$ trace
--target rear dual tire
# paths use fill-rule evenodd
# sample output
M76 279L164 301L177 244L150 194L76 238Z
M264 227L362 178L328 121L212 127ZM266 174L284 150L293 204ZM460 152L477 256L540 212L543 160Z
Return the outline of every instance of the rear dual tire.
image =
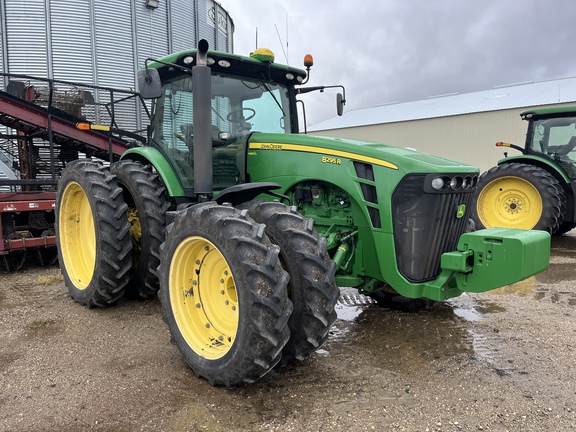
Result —
M123 201L127 204L127 219L130 224L130 238L132 242L131 260L132 264L132 276L126 288L126 295L135 298L147 299L156 295L159 289L159 282L157 270L160 263L159 248L164 240L165 232L165 215L170 205L165 186L159 176L152 172L151 166L144 166L140 162L129 160L122 160L111 165L110 172L115 175L119 186L122 190Z
M127 218L127 207L122 198L122 191L107 168L100 163L84 159L68 163L60 179L56 202L56 220L55 225L58 256L66 285L75 301L89 307L100 307L112 305L122 297L130 276L130 253L131 249L130 228Z

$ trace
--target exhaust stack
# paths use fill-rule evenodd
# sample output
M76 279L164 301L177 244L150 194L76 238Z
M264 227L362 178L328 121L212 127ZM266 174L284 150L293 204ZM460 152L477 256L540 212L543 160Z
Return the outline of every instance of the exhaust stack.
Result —
M194 188L198 201L206 201L210 199L213 192L212 136L211 91L211 69L207 65L207 52L210 44L204 39L199 40L196 58L196 65L192 67L193 99L193 124L194 136L193 140L194 172Z

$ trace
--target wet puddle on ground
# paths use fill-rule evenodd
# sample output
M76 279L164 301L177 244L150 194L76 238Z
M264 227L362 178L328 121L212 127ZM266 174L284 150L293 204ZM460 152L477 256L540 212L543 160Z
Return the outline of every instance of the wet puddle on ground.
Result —
M480 301L471 296L464 294L459 297L437 304L431 308L417 313L401 312L380 307L371 299L350 288L342 288L340 300L336 307L338 319L331 333L331 340L342 344L373 358L373 362L385 369L401 372L426 368L430 361L463 355L469 358L492 363L499 363L499 344L502 343L497 333L479 322L488 314L503 313L507 310L496 302ZM520 286L510 289L510 293L529 291L533 289ZM319 351L319 355L330 355L329 348ZM528 281L529 285L538 283Z
M358 317L368 304L375 304L375 301L365 295L359 294L357 290L353 288L342 288L339 301L336 306L336 310L338 317L338 319L351 322Z
M351 288L342 288L340 301L336 307L338 319L331 334L331 339L372 355L384 368L403 371L420 367L432 358L440 358L465 354L478 360L490 362L495 367L502 364L500 350L502 341L497 331L481 322L489 314L503 313L507 310L495 301L484 300L465 294L436 305L431 309L415 313L399 312L379 307L374 301ZM570 235L552 239L550 266L547 270L520 282L491 291L495 295L527 297L532 300L567 304L576 306L576 288L572 282L576 275L576 236ZM328 350L320 354L330 355Z
M470 329L470 324L480 320L482 314L504 311L495 304L478 304L472 297L460 298L456 301L439 303L430 309L416 313L396 311L378 306L373 300L350 288L342 288L340 301L337 306L338 319L331 333L331 340L340 343L356 352L360 352L372 358L371 362L385 369L402 372L424 368L432 359L439 359L462 355L485 359L494 358L493 351L489 346L486 338ZM330 355L328 347L321 355Z

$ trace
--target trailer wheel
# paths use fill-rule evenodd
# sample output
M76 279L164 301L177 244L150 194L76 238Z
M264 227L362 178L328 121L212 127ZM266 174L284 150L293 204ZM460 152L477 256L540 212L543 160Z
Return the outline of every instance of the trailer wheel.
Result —
M126 213L127 207L122 198L122 191L118 186L115 179L103 165L89 160L79 160L68 163L62 174L56 199L56 241L59 259L63 275L72 297L79 303L90 307L111 305L121 298L130 276L130 256L131 244Z
M8 254L2 255L5 269L8 271L16 271L20 270L23 266L26 260L27 254L27 249L25 248L23 249L14 249L10 250ZM13 233L7 236L7 240L19 240L23 238L23 235L19 233Z
M126 294L133 297L147 299L156 295L159 289L159 283L157 269L160 262L159 249L165 234L165 214L170 205L164 184L158 175L153 173L149 166L144 166L139 162L128 160L122 160L111 165L110 172L116 176L118 184L122 189L124 200L128 206L127 217L130 224L130 236L132 243L132 249L131 256L133 275L126 289Z
M288 319L293 309L285 291L289 276L281 267L278 257L279 251L266 236L263 225L257 224L247 216L247 212L209 202L190 207L178 213L173 224L168 225L165 243L161 246L161 263L159 270L161 287L159 295L172 339L195 374L208 380L211 385L221 385L230 388L245 382L253 382L268 372L280 361L282 350L289 338Z
M477 229L495 227L543 230L553 234L558 230L564 219L562 208L566 208L564 192L557 180L544 169L531 165L516 163L497 165L480 176L475 196L475 203L472 209L472 216Z
M289 207L279 202L271 202L264 200L255 200L239 206L248 209L250 216L256 221L266 225L266 233L275 245L279 246L282 265L289 274L288 295L293 304L294 310L289 321L291 337L283 352L282 365L302 360L317 350L328 337L330 329L337 317L335 308L340 292L334 281L336 267L326 251L326 239L318 235L313 226L313 220L302 216L295 207Z
M36 248L36 254L38 262L41 266L48 266L56 264L58 259L57 254L57 250L55 246L45 246ZM41 237L55 236L54 229L49 229L45 230L41 233Z

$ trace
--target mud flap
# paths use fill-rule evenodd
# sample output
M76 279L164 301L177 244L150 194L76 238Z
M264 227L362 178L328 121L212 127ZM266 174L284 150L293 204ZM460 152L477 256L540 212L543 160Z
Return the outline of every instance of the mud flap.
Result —
M545 231L527 230L504 228L492 228L463 234L460 238L456 251L443 254L441 258L441 266L443 270L456 271L455 278L459 290L470 292L482 292L508 285L525 279L547 269L549 265L551 235Z

